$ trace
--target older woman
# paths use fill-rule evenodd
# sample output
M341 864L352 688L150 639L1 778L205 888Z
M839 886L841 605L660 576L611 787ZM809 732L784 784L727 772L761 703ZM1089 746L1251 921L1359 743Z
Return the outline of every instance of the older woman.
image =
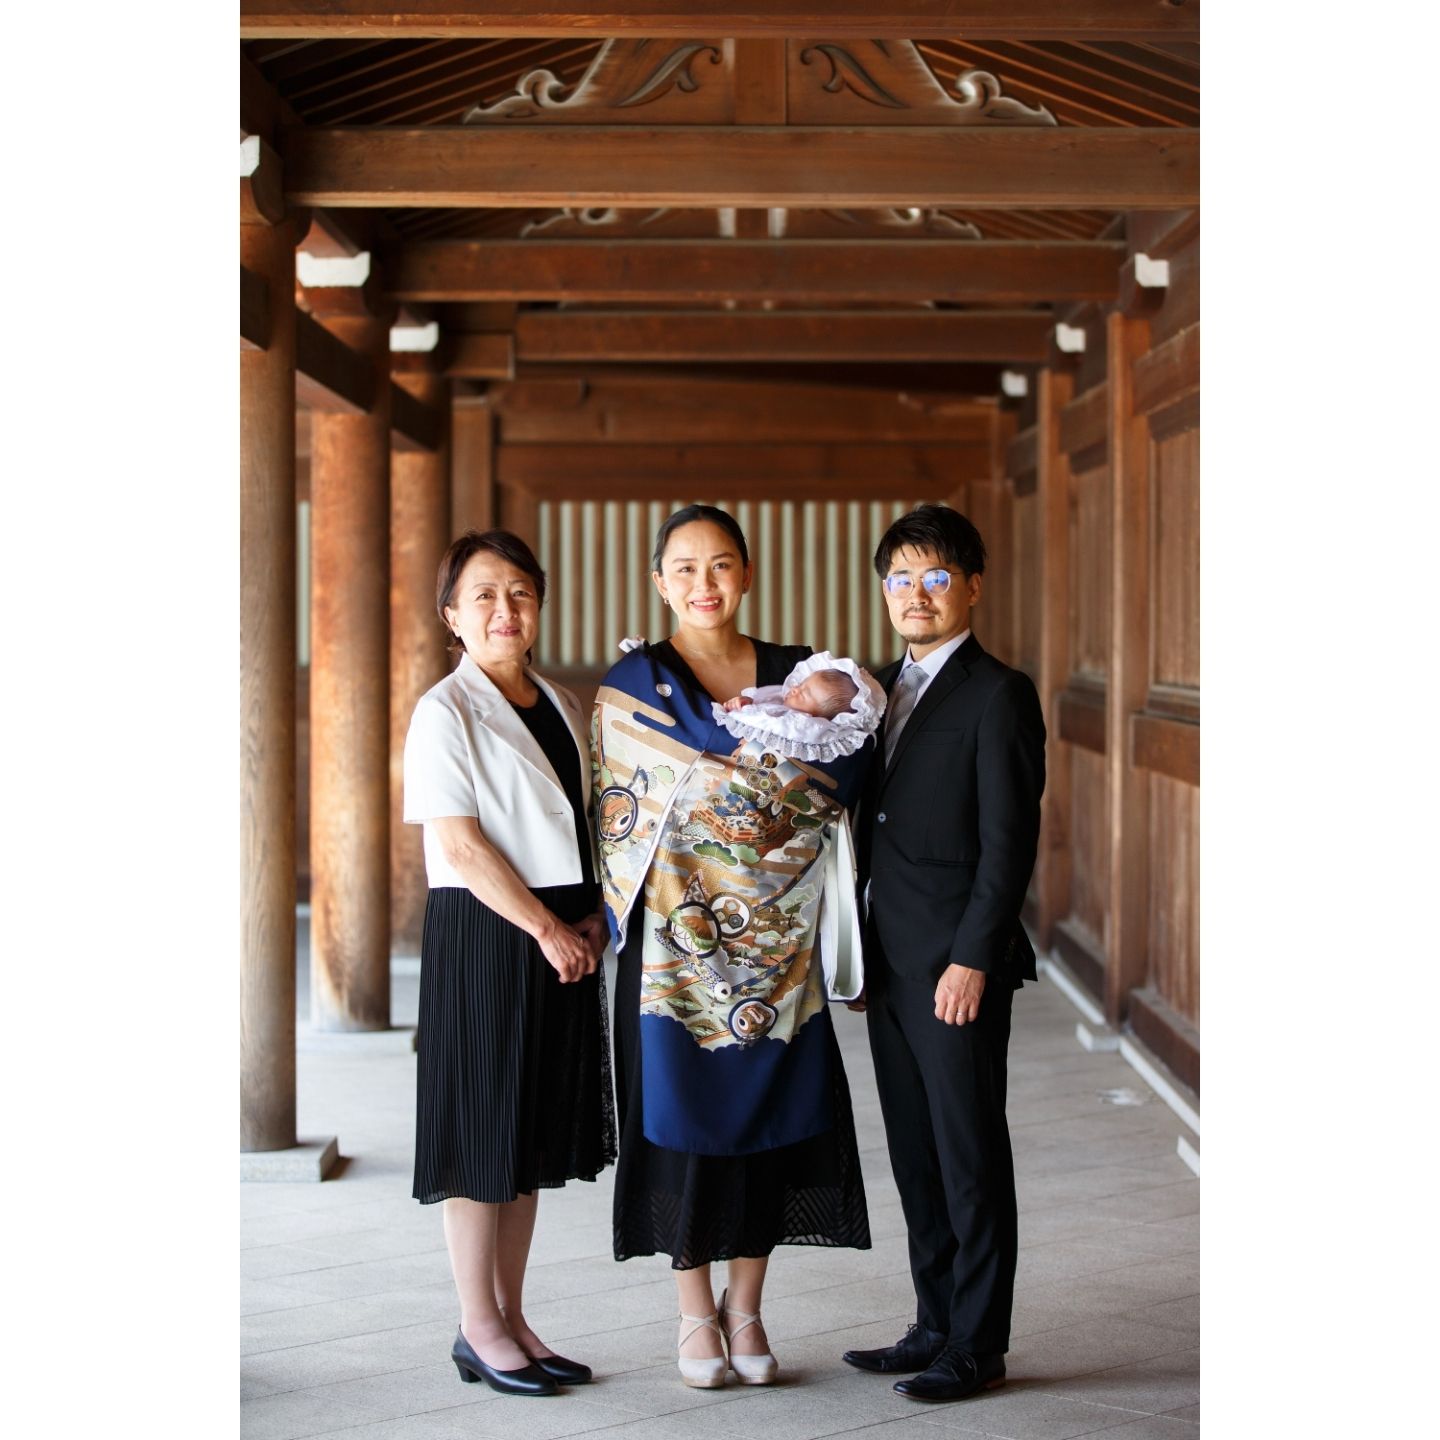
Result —
M834 850L828 839L869 755L844 768L838 780L729 735L713 721L712 705L749 687L779 684L809 650L766 643L740 634L735 615L752 577L745 537L732 517L712 506L692 505L669 517L656 538L652 578L677 621L673 638L634 651L610 670L597 697L594 756L603 892L619 956L614 1030L621 1129L614 1212L615 1258L667 1253L677 1273L680 1377L691 1387L719 1387L731 1368L743 1384L769 1384L778 1374L760 1314L768 1257L778 1243L869 1248L868 1222L848 1089L829 1015L819 959L822 898L833 914L854 899L825 867ZM709 1267L728 1260L728 1285L717 1306Z
M455 670L420 698L407 736L404 759L405 821L422 824L429 891L422 942L414 1196L423 1203L443 1202L444 1229L462 1315L451 1355L464 1382L483 1380L502 1393L541 1395L592 1378L588 1367L554 1354L524 1319L523 1284L540 1189L595 1177L616 1155L600 958L604 945L586 803L587 745L578 701L528 668L547 584L529 546L508 531L467 532L451 545L439 567L436 608L461 653Z

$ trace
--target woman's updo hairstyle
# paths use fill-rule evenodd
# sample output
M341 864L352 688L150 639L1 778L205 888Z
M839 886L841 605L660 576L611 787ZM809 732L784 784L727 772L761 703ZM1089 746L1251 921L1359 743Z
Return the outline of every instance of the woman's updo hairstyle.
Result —
M749 566L748 549L743 532L733 517L723 510L710 505L696 503L686 506L670 515L662 524L657 533L652 561L652 572L662 572L664 554L673 533L683 526L699 521L713 523L725 531L736 544L743 566Z

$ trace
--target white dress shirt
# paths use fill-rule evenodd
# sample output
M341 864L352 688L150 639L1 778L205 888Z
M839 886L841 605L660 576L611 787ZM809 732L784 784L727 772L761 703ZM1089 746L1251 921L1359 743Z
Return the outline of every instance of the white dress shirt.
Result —
M893 725L887 730L884 738L887 756L919 704L925 690L944 665L972 633L968 627L963 631L921 659L915 660L907 647L907 654L892 690L892 696L908 672L916 670L919 674L913 702L907 714L898 717Z

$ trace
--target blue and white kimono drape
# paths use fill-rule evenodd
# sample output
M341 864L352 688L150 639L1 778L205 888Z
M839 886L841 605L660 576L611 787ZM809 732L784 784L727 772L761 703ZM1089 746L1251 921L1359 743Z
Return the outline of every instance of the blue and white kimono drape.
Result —
M845 808L859 788L866 753L822 766L790 760L754 740L739 742L714 720L709 699L695 696L645 648L634 650L612 668L597 694L592 733L592 765L604 901L617 953L625 946L632 909L643 907L639 1030L645 1138L670 1150L736 1156L794 1143L832 1127L831 1037L820 941L854 929L850 867L838 862L848 846Z

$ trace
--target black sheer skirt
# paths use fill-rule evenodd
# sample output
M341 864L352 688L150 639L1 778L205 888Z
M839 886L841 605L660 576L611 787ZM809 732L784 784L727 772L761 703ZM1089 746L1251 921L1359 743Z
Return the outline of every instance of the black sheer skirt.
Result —
M659 1253L671 1255L673 1269L686 1269L714 1261L768 1255L779 1243L870 1249L870 1233L848 1084L828 1015L824 1017L832 1053L835 1125L831 1130L789 1146L740 1157L696 1155L659 1148L644 1137L639 1043L639 1018L643 909L637 902L617 974L614 1030L620 1135L614 1206L614 1253L617 1260Z
M577 1178L591 1181L617 1156L602 969L578 982L562 984L533 939L458 886L431 889L424 922L418 1034L414 1197L425 1204L456 1197L497 1204ZM538 899L569 924L594 909L594 886L578 885L533 890Z

